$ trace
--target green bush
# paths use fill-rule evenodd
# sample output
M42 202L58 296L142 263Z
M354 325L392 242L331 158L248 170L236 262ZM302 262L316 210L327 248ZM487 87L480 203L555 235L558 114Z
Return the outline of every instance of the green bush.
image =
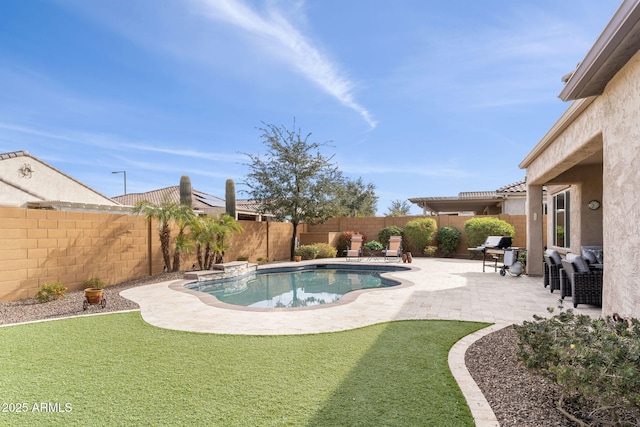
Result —
M408 244L408 249L411 251L423 253L426 247L430 245L434 237L437 227L436 219L430 218L418 218L408 221L404 229L404 236Z
M104 288L105 287L105 283L98 277L92 277L82 282L82 284L85 289L89 288L100 289Z
M315 246L318 250L317 258L335 258L337 254L337 250L334 247L327 243L316 243L312 245Z
M444 226L439 229L436 234L436 241L438 242L438 246L443 256L447 257L456 252L457 247L461 240L462 233L456 228L452 226Z
M35 296L36 300L40 303L48 302L52 300L56 300L64 296L67 289L61 282L55 282L51 284L43 284L38 291Z
M363 246L367 249L374 251L378 251L384 249L384 246L379 242L375 240L368 242Z
M389 243L389 238L392 236L403 236L404 229L398 226L387 226L380 231L377 236L378 241L384 246L387 247Z
M344 231L340 236L336 247L337 253L343 256L345 252L350 246L350 242L352 234L358 234L363 236L363 242L366 242L366 237L363 232L355 231Z
M301 256L302 260L311 260L315 259L320 251L316 246L312 245L300 245L295 250L295 256Z
M514 326L518 336L518 353L528 368L535 370L559 384L561 389L560 407L563 411L588 421L601 420L609 421L598 425L637 425L623 422L631 417L640 418L640 322L635 319L615 322L611 317L594 319L586 315L574 315L571 309L547 320L536 315L533 322L525 322L520 326Z
M482 245L488 236L515 236L515 228L507 222L494 217L485 217L481 218L474 218L467 220L464 224L464 232L466 236L469 247L476 247Z

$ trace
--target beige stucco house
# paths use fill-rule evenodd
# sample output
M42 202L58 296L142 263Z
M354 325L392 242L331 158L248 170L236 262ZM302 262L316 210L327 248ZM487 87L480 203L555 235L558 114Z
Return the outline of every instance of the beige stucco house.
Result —
M573 72L563 77L565 86L559 96L563 101L574 101L567 110L520 164L526 171L527 193L527 224L528 274L542 275L543 231L543 185L548 189L547 241L550 247L562 253L579 253L582 245L602 245L604 250L603 316L618 313L623 316L640 317L640 263L636 257L640 243L640 109L640 0L624 0L591 49Z
M123 208L120 204L25 151L18 151L9 153L0 154L0 206L7 206L39 209L104 211L119 210Z

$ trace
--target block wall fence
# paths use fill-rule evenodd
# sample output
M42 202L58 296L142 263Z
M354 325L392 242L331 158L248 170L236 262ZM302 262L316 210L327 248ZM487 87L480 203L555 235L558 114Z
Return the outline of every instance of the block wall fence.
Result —
M97 213L0 207L0 301L10 301L33 297L41 285L60 281L70 290L80 289L84 280L97 275L108 285L160 273L163 269L157 226L140 216L120 213ZM290 251L291 224L285 223L238 221L245 231L233 237L231 242L232 248L226 255L225 260L234 260L241 256L247 256L251 262L263 257L271 261L288 260ZM183 260L183 268L190 269L195 260L193 253ZM304 225L298 229L304 231Z
M408 221L422 216L408 216L406 217L377 217L355 218L333 218L323 224L308 226L307 233L301 236L301 244L308 244L319 242L327 242L335 245L341 233L345 231L358 231L364 233L368 241L377 240L378 232L388 226L394 226L404 227ZM434 216L438 228L446 226L453 226L462 232L462 239L457 248L455 256L469 256L468 245L464 231L464 223L474 217L470 216ZM515 236L512 246L517 247L526 247L526 215L508 215L491 215L487 217L496 217L513 225L515 229Z
M60 281L70 290L80 289L84 280L96 276L110 285L163 272L163 265L156 222L148 222L144 217L122 213L97 213L0 207L0 301L12 301L35 296L41 285ZM275 261L289 260L292 229L291 223L239 221L244 231L232 237L231 248L225 256L225 261L232 261L242 256L255 263L260 258ZM336 218L319 225L298 225L298 232L301 244L324 242L335 244L342 231L361 231L372 241L383 227L393 225L404 227L408 221L419 216L403 217ZM526 215L500 215L496 217L511 223L517 229L513 245L524 247L526 240ZM462 230L464 222L471 217L451 216L435 217L438 227L450 225ZM455 253L459 256L469 256L465 234ZM189 254L183 259L182 269L189 270L196 262L195 255Z

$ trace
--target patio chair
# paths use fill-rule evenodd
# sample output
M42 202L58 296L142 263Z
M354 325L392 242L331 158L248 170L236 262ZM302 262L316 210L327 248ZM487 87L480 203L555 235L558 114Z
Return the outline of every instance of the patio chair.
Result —
M358 261L360 261L362 256L363 236L356 234L352 234L350 242L350 247L346 251L346 260L348 261L352 258L357 258Z
M565 270L565 275L571 284L571 292L573 307L577 308L578 304L589 304L598 306L602 306L603 275L601 270L590 270L587 266L584 272L584 266L580 266L580 263L573 262L563 259L562 263Z
M386 261L393 260L397 262L400 261L402 254L402 236L390 236L389 241L387 248L383 251L384 255L384 260Z
M558 252L554 250L547 250L544 255L545 264L544 269L544 275L543 282L545 287L549 286L551 294L555 290L561 290L561 284L560 271L563 267L561 262L562 260Z

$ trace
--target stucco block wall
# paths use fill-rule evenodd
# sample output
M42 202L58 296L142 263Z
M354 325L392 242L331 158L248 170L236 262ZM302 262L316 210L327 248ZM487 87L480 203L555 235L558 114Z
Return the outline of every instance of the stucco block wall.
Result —
M93 276L99 277L108 285L163 272L163 263L156 223L151 224L143 217L135 215L58 211L0 207L0 301L9 301L33 297L42 285L60 281L70 290L81 289L83 281ZM245 221L239 221L245 231L231 238L231 248L225 257L225 261L234 261L239 256L249 256L250 261L255 262L260 257L271 260L289 260L292 224ZM193 253L184 257L181 269L188 270L197 261ZM174 229L172 237L178 233Z
M141 218L129 215L120 215L11 208L0 208L0 300L14 300L34 296L41 285L60 281L71 290L80 288L83 280L97 275L109 285L135 277L145 276L148 272L147 223Z
M305 244L320 242L326 242L327 236L332 232L339 234L345 231L359 231L364 233L367 237L367 241L376 240L378 233L384 228L391 225L395 225L403 228L407 222L421 216L409 216L407 217L382 217L360 218L334 218L323 224L318 225L308 226L309 234L301 237ZM456 255L461 256L469 256L468 245L464 231L464 222L474 217L471 216L454 216L445 215L431 217L436 220L438 228L446 226L453 226L462 232L462 239L456 250ZM516 230L516 235L512 245L515 247L526 247L526 215L501 215L494 216L513 225Z

